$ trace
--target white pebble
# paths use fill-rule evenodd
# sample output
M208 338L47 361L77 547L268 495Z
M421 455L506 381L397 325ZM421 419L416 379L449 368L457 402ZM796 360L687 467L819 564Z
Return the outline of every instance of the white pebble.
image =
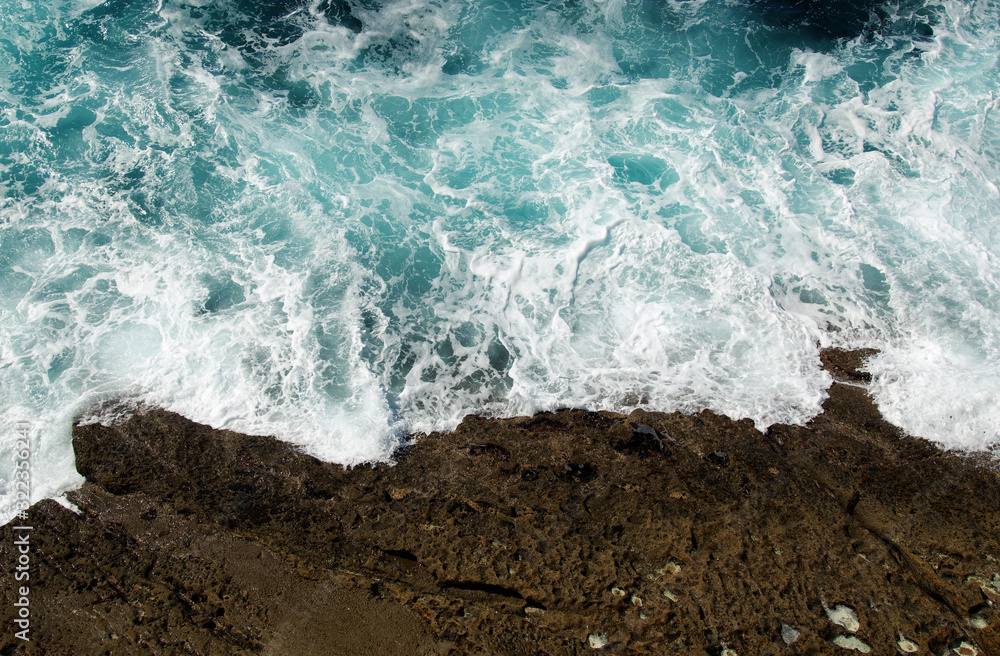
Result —
M978 656L978 651L975 647L968 643L963 641L958 646L953 648L950 653L956 656Z
M839 635L833 639L832 643L845 649L855 650L865 654L869 653L871 650L870 646L865 643L854 636Z
M786 645L790 646L798 640L801 634L800 631L786 624L782 624L781 629L781 636Z
M609 640L605 634L590 634L588 637L588 643L590 647L596 650L602 649L609 644Z
M853 634L861 627L856 613L849 607L838 603L833 609L826 609L826 613L831 622L840 626Z

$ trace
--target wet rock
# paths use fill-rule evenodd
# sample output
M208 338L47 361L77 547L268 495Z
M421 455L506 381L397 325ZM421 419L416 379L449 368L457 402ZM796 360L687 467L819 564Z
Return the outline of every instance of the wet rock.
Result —
M533 432L540 433L560 433L567 430L567 426L563 423L548 416L537 416L526 423L524 427Z
M871 383L871 374L864 370L865 362L878 353L875 349L846 350L835 348L821 350L820 355L821 361L826 369L838 379L862 383Z
M730 459L728 453L721 450L717 450L704 457L707 461L718 466L723 467L728 466Z
M114 426L88 425L72 429L77 468L88 482L70 497L80 515L48 500L31 508L33 560L45 602L32 606L32 647L39 654L90 656L109 653L274 654L349 653L420 654L593 654L588 635L605 635L604 652L687 654L781 654L797 631L788 653L847 655L861 642L874 653L906 653L904 640L935 656L973 649L983 656L999 652L994 608L1000 601L1000 482L994 463L944 452L887 424L862 387L834 384L820 414L807 426L775 426L767 437L745 422L706 411L692 415L635 411L629 416L566 409L538 417L503 420L469 417L452 433L417 436L393 463L344 467L318 461L275 439L214 430L165 411L151 410ZM684 438L657 457L624 457L614 446L630 440L638 426L653 426L665 446L667 432ZM876 608L856 623L831 623L823 599L850 609ZM0 527L0 563L16 562L14 529ZM0 633L0 654L26 653L9 632ZM728 466L710 464L704 453L725 452ZM11 626L12 606L0 606L0 624Z
M467 451L470 456L488 456L504 461L509 460L511 454L509 450L499 445L491 443L486 443L482 444L475 444L468 447Z
M621 421L621 417L609 417L597 412L586 412L581 418L580 422L592 428L603 429L607 429Z
M556 469L557 476L562 480L575 483L586 483L591 481L597 475L597 470L595 466L585 463L567 463Z
M628 455L648 456L656 454L662 454L665 450L665 445L658 432L652 426L646 425L639 425L634 428L632 433L628 440L620 441L615 445L615 449L621 453Z

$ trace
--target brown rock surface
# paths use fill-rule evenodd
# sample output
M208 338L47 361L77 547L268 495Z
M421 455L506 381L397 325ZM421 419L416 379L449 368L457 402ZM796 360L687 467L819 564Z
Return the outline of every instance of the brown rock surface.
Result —
M78 426L73 430L78 469L89 481L73 498L80 516L48 500L32 508L32 643L25 644L4 631L0 654L577 654L606 641L603 652L666 654L852 654L832 640L853 635L875 654L896 654L901 634L927 654L946 654L964 642L982 654L1000 656L1000 484L995 463L942 452L923 440L907 437L883 420L862 388L835 383L822 413L805 427L774 426L767 432L707 411L693 416L636 411L628 416L572 410L504 420L469 417L452 433L425 436L397 455L397 464L345 468L316 461L280 441L210 429L163 411L149 411L115 427ZM0 529L0 563L14 562L12 527ZM834 624L838 605L852 610L858 626ZM14 611L6 605L0 620L10 628ZM10 598L11 576L3 575L4 595Z

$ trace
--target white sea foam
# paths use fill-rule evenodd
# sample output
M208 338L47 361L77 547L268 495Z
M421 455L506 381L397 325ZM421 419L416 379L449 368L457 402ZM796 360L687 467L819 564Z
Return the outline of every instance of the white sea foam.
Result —
M996 4L945 2L932 19L934 38L914 39L902 8L880 33L816 49L722 3L584 3L578 11L402 1L358 13L364 30L327 23L317 2L261 31L235 4L165 3L155 12L132 6L102 41L86 30L93 2L6 15L25 63L0 58L5 146L0 261L0 366L5 424L34 422L37 499L79 484L72 460L70 421L108 398L161 406L214 426L284 438L325 459L347 464L387 458L407 433L452 428L470 411L508 415L566 406L614 409L712 410L756 421L802 423L818 413L831 378L819 368L818 346L877 347L871 390L887 419L952 449L990 449L1000 433L1000 284L996 272L1000 136ZM77 40L58 66L45 58L54 24Z

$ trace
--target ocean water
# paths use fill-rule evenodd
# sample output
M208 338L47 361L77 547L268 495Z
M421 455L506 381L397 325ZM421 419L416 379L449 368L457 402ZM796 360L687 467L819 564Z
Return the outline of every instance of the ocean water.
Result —
M1000 440L1000 1L799 2L722 0L400 1L249 2L84 0L47 3L1 0L0 19L0 497L12 498L14 423L31 421L34 499L77 486L69 431L74 417L108 421L93 409L107 399L166 407L201 423L289 440L321 458L347 464L384 459L411 433L452 428L468 413L512 415L569 406L602 409L712 410L766 425L805 422L818 413L832 379L819 368L819 347L876 347L871 390L886 418L949 449L984 450Z

